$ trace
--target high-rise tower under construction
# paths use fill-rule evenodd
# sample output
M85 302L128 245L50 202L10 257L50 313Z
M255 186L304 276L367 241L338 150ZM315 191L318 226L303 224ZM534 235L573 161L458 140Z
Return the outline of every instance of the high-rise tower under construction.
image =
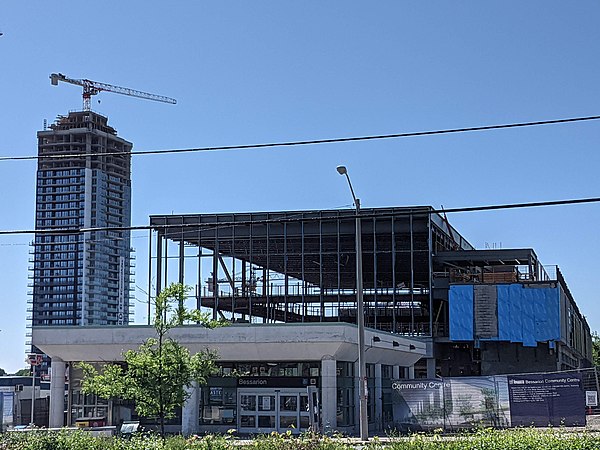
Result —
M123 325L129 323L129 307L131 262L130 234L128 230L107 230L112 227L128 227L131 223L131 143L119 137L115 129L108 125L108 118L91 111L77 111L60 117L47 129L38 132L38 155L36 205L36 232L34 244L30 318L32 326L44 326ZM82 227L91 231L79 232Z

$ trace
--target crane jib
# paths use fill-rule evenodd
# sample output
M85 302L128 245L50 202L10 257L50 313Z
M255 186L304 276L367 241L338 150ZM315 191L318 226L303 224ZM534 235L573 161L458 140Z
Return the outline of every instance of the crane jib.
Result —
M140 91L128 88L95 81L86 79L75 79L69 78L60 73L52 73L50 77L52 85L58 85L59 81L83 87L84 110L90 110L90 103L91 96L96 95L100 92L104 91L155 101L172 104L176 104L177 100L173 98Z

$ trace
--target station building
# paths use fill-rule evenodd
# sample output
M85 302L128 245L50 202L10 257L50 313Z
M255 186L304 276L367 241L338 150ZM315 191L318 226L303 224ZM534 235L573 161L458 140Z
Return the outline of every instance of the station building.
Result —
M149 300L172 281L194 287L187 306L196 307L231 323L229 327L213 330L190 325L172 330L174 337L193 351L211 347L220 354L220 375L210 379L207 386L192 389L189 401L171 427L186 432L223 431L235 427L241 434L307 429L307 387L318 388L322 428L356 434L358 421L355 210L323 210L249 213L168 215L150 217L152 232L149 263ZM393 426L392 379L550 371L589 367L591 359L590 329L573 298L558 267L543 267L532 249L476 250L440 213L425 207L361 209L364 310L365 315L369 429L374 432ZM150 326L105 327L36 327L33 331L33 344L52 357L59 379L52 382L50 425L64 425L86 415L104 415L112 423L131 418L131 409L79 394L78 373L73 363L82 360L93 362L119 361L123 351L136 347L153 332ZM70 377L66 414L60 375L67 367Z

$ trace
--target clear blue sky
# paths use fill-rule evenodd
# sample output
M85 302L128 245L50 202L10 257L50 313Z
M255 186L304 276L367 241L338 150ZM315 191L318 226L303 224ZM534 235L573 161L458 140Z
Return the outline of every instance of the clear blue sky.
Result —
M139 150L209 146L403 132L600 114L600 4L595 1L376 1L168 1L139 0L74 3L5 0L0 8L0 156L36 154L36 132L58 115L81 107L81 89L69 85L51 86L47 75L57 72L175 97L180 102L174 106L105 93L96 97L93 108L109 117L109 122ZM600 122L479 133L282 149L234 151L170 156L138 156L133 159L133 224L147 224L149 214L332 208L351 204L347 185L334 169L345 163L364 207L422 205L451 207L598 196ZM544 264L559 264L579 305L593 329L600 329L596 257L600 252L600 205L592 205L450 215L450 220L474 246L533 247ZM0 236L0 367L12 372L24 366L29 236ZM0 162L0 229L30 229L34 227L35 162ZM147 286L147 233L136 232L132 241L138 252L137 285ZM138 303L136 321L144 321L144 306Z

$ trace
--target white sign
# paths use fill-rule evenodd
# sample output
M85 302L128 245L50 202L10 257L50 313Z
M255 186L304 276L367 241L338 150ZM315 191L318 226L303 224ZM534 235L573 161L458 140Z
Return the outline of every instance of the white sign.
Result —
M2 399L3 403L2 411L3 415L2 420L3 425L7 426L13 424L14 395L13 393L4 393L0 395L0 399Z
M594 407L598 406L598 400L597 391L586 391L586 406L590 407Z
M271 409L271 397L269 396L263 396L262 399L262 410L266 411L270 411Z

